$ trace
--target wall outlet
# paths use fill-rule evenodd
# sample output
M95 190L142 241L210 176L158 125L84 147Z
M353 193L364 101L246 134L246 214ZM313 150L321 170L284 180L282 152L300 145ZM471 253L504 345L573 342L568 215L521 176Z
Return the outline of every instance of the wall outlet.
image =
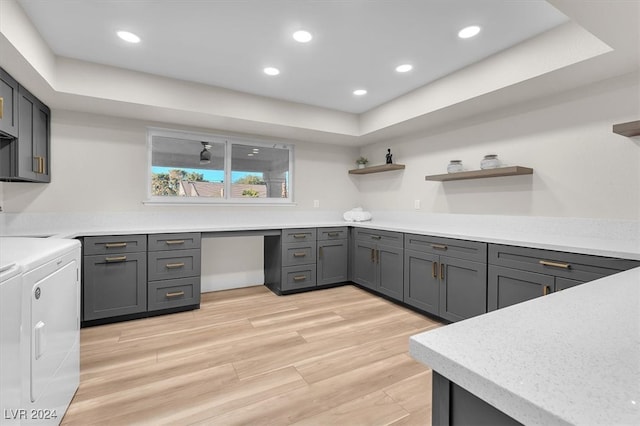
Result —
M416 200L414 200L414 209L419 210L420 208L420 200L418 199Z
M318 200L314 200L313 203L313 207L315 208L319 208L320 205L320 201Z

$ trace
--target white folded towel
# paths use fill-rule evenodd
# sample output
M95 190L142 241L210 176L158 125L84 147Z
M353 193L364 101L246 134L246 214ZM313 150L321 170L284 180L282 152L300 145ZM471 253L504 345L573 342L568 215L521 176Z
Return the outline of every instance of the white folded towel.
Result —
M343 217L345 221L356 222L367 221L372 219L372 216L370 212L364 211L361 207L357 207L344 213Z

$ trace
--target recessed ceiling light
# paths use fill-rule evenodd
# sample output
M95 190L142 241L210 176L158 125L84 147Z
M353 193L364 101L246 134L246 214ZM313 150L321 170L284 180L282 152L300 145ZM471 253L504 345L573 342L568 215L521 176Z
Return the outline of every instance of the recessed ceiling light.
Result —
M264 73L271 76L275 76L279 74L281 74L280 73L279 69L272 67L265 67L263 71Z
M258 148L254 148L252 149L253 153L258 153L259 151L259 149Z
M409 64L403 64L398 66L397 66L395 70L400 73L404 73L412 70L413 68L413 66Z
M248 153L247 156L251 156L250 157L255 155L252 153Z
M367 94L367 90L363 89L358 89L353 91L353 94L357 96L362 96L366 94Z
M480 31L482 29L478 26L473 25L475 26L469 26L464 28L459 31L458 36L459 37L464 39L473 37L477 35Z
M301 30L293 33L293 38L297 41L301 43L305 43L309 42L312 38L312 34L307 31Z
M135 34L132 33L127 31L118 31L117 34L120 38L130 43L139 43L140 41L140 37Z

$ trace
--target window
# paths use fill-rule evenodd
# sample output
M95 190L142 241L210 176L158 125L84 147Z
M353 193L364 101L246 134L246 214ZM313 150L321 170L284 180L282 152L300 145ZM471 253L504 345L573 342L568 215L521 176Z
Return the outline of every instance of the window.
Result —
M226 203L257 204L274 203L283 204L292 203L292 191L291 187L293 150L293 146L251 139L209 134L182 132L160 129L148 129L149 167L148 188L149 202L172 203Z

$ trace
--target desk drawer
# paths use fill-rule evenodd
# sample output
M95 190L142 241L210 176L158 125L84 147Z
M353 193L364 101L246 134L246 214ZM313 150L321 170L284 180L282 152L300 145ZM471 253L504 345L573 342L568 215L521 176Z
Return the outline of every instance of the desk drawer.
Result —
M341 239L348 239L348 227L330 227L328 228L317 228L317 237L318 241L334 240Z
M282 244L282 266L290 266L307 264L316 262L316 242L315 241L308 243L300 243Z
M200 303L200 277L188 277L190 278L174 279L148 283L148 311L165 309L183 306L196 305Z
M282 291L286 291L291 290L307 288L316 286L316 267L314 263L313 265L286 267L282 267Z
M368 241L389 246L402 248L404 244L404 234L399 232L377 230L360 228L355 228L355 238L360 241Z
M456 258L485 263L487 258L487 243L446 238L422 235L410 234L405 234L404 245L405 249L407 249L423 253L428 253L438 255L443 255Z
M84 255L102 255L118 253L129 253L146 251L147 247L146 235L119 235L115 236L84 237L83 241Z
M200 248L201 242L201 233L178 233L176 234L150 234L148 237L148 251L155 251L178 250L189 249L196 249Z
M192 250L166 251L148 252L148 277L149 281L162 280L195 276L199 276L201 267L200 252L199 248Z
M282 243L294 243L316 241L316 228L301 228L299 229L282 229Z

